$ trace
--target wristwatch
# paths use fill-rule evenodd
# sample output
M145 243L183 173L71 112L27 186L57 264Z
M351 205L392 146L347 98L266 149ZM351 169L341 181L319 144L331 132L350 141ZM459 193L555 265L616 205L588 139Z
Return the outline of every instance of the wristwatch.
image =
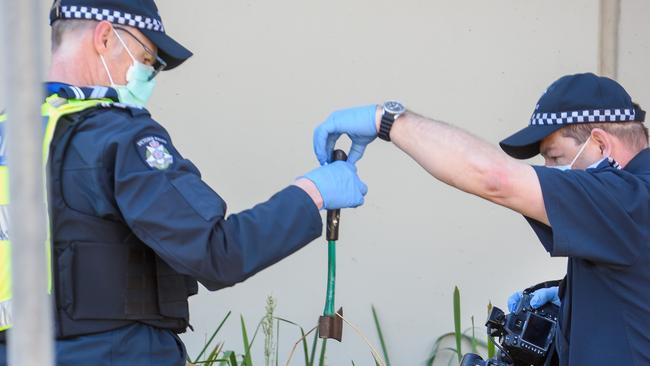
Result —
M397 101L386 101L383 105L383 110L381 119L380 126L378 133L378 137L386 141L391 141L390 136L390 132L392 127L394 123L402 114L406 112L406 109L403 104Z

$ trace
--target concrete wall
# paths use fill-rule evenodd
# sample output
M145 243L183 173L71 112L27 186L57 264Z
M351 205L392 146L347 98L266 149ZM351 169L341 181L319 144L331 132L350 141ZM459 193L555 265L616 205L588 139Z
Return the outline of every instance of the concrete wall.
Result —
M525 125L539 96L548 84L564 74L596 70L598 45L598 2L592 0L478 1L369 0L308 2L296 0L262 1L258 0L184 1L158 0L167 30L196 53L183 67L162 76L150 107L155 117L168 128L178 149L200 167L205 180L228 201L231 212L241 211L265 199L317 164L310 145L313 127L335 109L397 98L414 111L463 127L493 143ZM473 315L482 326L488 301L503 308L509 293L535 283L564 276L566 260L549 258L521 216L438 183L394 146L378 141L370 147L358 170L370 188L364 208L343 211L338 265L337 304L377 344L369 305L374 304L379 311L394 365L418 365L425 360L437 335L452 330L452 290L457 285L461 291L464 328ZM229 309L235 313L219 336L227 348L242 350L238 314L243 314L252 328L262 315L267 294L278 300L277 314L311 328L323 309L327 252L322 238L291 257L234 288L212 293L204 290L190 302L195 332L183 336L191 355L196 355L206 338ZM650 56L650 3L644 0L622 0L619 79L640 104L650 109L650 75L646 70ZM368 350L348 327L342 344L328 344L329 365L372 364ZM282 331L280 359L282 365L299 333L285 326ZM261 349L255 349L256 357L261 361Z

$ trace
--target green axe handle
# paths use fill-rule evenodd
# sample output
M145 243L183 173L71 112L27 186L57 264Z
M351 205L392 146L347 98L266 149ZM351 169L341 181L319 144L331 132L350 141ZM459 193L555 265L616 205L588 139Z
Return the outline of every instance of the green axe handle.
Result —
M319 320L319 333L321 338L332 338L341 341L342 329L342 319L334 314L336 266L336 243L339 234L340 210L327 210L327 230L326 235L328 242L328 274L326 298L324 311L324 315ZM333 154L333 161L343 161L347 160L346 154L341 150L335 150ZM342 309L338 311L342 314Z

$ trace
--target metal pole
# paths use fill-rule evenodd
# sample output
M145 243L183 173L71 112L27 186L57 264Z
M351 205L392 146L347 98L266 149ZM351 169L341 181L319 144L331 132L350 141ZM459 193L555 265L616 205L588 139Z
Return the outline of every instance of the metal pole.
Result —
M599 27L600 31L599 38L599 74L613 79L617 79L618 59L618 34L620 19L620 0L600 0L600 22Z
M7 136L10 185L9 231L12 249L12 298L13 326L8 333L8 360L10 366L26 365L53 366L53 343L51 299L47 296L47 272L45 247L47 223L45 212L42 161L42 119L39 107L43 101L42 76L42 22L46 20L41 9L42 0L2 0L2 9L5 38L3 53L7 63L5 73L7 84L5 88L7 96Z

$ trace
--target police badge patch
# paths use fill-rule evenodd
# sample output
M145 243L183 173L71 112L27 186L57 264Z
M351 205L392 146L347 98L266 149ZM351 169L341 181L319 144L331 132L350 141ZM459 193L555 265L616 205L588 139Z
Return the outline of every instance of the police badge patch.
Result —
M136 144L138 151L143 159L151 168L159 170L166 170L172 165L174 160L168 149L166 147L168 144L167 140L157 136L149 136L137 140Z

